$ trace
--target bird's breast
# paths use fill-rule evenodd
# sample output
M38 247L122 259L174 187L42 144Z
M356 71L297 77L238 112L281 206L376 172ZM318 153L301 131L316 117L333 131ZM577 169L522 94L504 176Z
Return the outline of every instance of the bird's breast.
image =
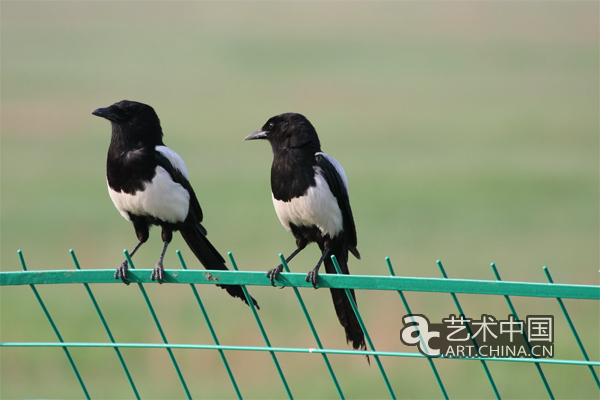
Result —
M173 181L166 170L158 166L154 177L149 181L144 183L144 189L131 194L115 190L108 184L109 194L115 206L124 217L129 220L129 213L140 216L150 216L165 222L172 223L181 223L186 219L189 209L190 196L188 191L179 184Z
M318 172L315 176L315 186L310 186L302 196L295 197L287 201L278 200L272 195L274 206L279 219L282 224L287 230L291 230L290 225L310 227L315 226L320 230L323 235L328 235L333 238L342 230L343 226L342 214L336 198L332 193L325 179Z

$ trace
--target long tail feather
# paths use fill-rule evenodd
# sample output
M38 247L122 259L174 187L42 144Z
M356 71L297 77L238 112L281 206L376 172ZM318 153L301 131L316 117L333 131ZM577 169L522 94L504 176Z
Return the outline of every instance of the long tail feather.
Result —
M209 241L197 225L188 224L184 226L180 231L184 239L194 254L207 270L228 270L224 259ZM233 297L238 297L247 304L249 304L240 285L217 285L228 292ZM257 309L261 309L255 299L251 297L252 302Z
M366 346L364 334L344 289L330 289L335 309L340 323L345 330L347 342L352 344L354 349L366 350ZM345 246L337 245L330 251L330 255L335 255L341 270L343 274L349 274L347 262L348 258L348 250L343 247ZM324 259L325 268L327 273L337 273L330 256ZM355 292L351 288L351 294L356 304Z

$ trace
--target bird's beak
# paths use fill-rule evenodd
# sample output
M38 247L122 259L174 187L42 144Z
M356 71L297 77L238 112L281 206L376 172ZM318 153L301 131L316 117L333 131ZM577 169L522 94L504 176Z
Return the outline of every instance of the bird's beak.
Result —
M98 108L92 112L92 115L98 116L112 121L117 119L118 117L117 115L110 110L110 108Z
M244 141L249 140L263 139L267 139L267 135L268 131L257 130L244 138Z

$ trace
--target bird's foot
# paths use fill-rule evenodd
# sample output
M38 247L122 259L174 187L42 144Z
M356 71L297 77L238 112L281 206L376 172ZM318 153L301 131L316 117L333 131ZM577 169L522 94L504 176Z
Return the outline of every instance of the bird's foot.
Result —
M270 280L271 285L275 288L275 280L277 280L279 276L279 275L283 269L283 265L281 263L280 265L274 268L267 271L266 275Z
M318 268L315 268L309 272L305 278L306 282L308 282L312 283L313 286L316 290L317 288L318 274Z
M127 278L128 265L127 261L124 261L116 270L114 275L115 279L121 279L123 283L127 285L131 284Z
M164 271L162 263L159 262L153 270L152 274L151 275L151 279L152 281L157 280L159 284L163 284Z

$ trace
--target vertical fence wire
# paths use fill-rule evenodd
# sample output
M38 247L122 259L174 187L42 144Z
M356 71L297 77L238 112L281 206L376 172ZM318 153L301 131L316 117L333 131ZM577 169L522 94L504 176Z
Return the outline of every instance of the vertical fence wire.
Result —
M154 321L158 331L164 344L168 344L168 342L165 334L160 323L153 307L142 283L138 283L138 286ZM192 397L178 364L171 348L167 347L166 349L174 367L177 375L188 399L191 399ZM130 269L136 269L127 250L123 250Z
M322 344L303 300L299 292L298 288L294 286L293 289L297 299L305 316L305 317L317 344L318 348L322 350L323 348ZM344 399L345 397L340 386L333 369L329 361L328 357L326 353L321 353L324 361L332 379L338 393L340 399ZM290 272L289 268L285 259L284 255L280 252L279 257L280 259L285 271Z
M218 338L210 320L210 319L197 290L194 284L190 284L193 294L200 309L205 321L207 325L215 345L220 345ZM243 398L232 371L224 353L223 349L218 349L219 354L229 377L235 392L238 399L242 399ZM187 266L179 249L176 252L180 263L183 269L187 271Z
M251 309L267 347L272 347L265 330L252 301L252 299L247 290L245 285L240 285L243 291L246 298L247 302ZM269 351L280 378L284 386L287 395L290 400L293 399L293 396L290 389L277 358L275 352ZM228 256L232 264L233 270L238 271L237 264L233 256L232 252L228 252Z
M590 361L589 357L586 351L577 331L567 310L562 299L557 297L558 303L564 315L573 334L585 360ZM588 366L588 367L595 381L597 386L600 391L600 381L596 372L592 365ZM554 281L546 265L545 267L544 265L543 270L550 284L554 284Z
M495 395L497 399L501 399L501 397L485 360L480 360L480 362L490 383ZM461 306L455 293L450 293L460 315L465 315L463 310ZM466 327L469 334L477 352L479 352L479 347L476 341L473 336L473 333L468 323L467 322ZM448 279L448 277L440 259L436 262L438 266L444 279Z
M551 399L555 399L555 398L540 364L539 363L535 363L536 368L541 378L546 390L548 394ZM518 315L510 298L508 295L503 295L508 305L511 312L516 320L520 320L519 319ZM526 345L530 353L533 357L532 346L527 335L523 331L523 336L525 340ZM502 280L496 267L495 263L491 263L491 267L495 276L498 281Z
M57 337L60 343L65 343L55 323L37 290L35 286L32 284L29 285L49 322ZM86 387L73 359L68 348L63 346L62 348L68 360L85 395L86 399L90 399L89 393ZM18 250L18 254L21 266L23 271L27 271L27 267L21 250Z
M58 346L62 348L84 393L85 398L90 399L90 395L72 356L50 313L43 301L34 283L30 281L29 285L56 335L59 341ZM82 282L107 334L129 382L136 399L141 398L117 343L88 283ZM275 353L280 348L273 348L245 285L241 286L267 347L265 348L270 354L289 399L294 399ZM241 393L220 344L216 333L194 283L189 284L203 315L227 373L230 379L238 399L242 399ZM344 289L370 348L376 354L372 353L391 398L396 399L393 389L359 311L349 288ZM191 395L156 314L142 283L138 281L138 286L154 321L188 399L191 399ZM561 294L555 293L551 298L556 298L598 388L600 390L600 381L579 335L561 297L554 297ZM297 287L292 285L294 292L308 323L320 351L324 350L314 325ZM321 351L323 359L340 398L345 398L326 353ZM426 356L444 398L449 398L433 359ZM539 362L533 361L550 398L555 398ZM497 400L501 398L485 360L480 360ZM518 321L518 316L509 294L503 294L511 312ZM461 316L465 315L456 293L449 291ZM397 291L408 314L413 314L402 290ZM445 281L450 280L440 260L436 262ZM21 249L18 254L23 272L28 270ZM468 323L466 327L477 352L479 347ZM491 266L497 282L503 282L496 266L493 262ZM74 251L69 250L76 269L82 270ZM390 276L396 277L389 257L385 257ZM131 269L135 268L128 251L124 250L125 257ZM338 274L342 274L335 256L330 257ZM550 284L555 284L547 268L542 268ZM230 251L229 257L235 271L239 271L235 259ZM279 256L286 273L290 272L282 253ZM183 269L188 269L179 250L177 254ZM531 354L532 348L526 333L522 332L527 346ZM315 349L307 349L311 352Z
M91 289L87 283L83 283L86 290L98 315L111 343L116 343L113 335L103 314L100 309L95 297L93 294ZM118 347L114 347L115 352L123 369L125 374L132 389L134 393L135 398L139 400L140 396L127 366L119 348ZM74 250L70 249L70 254L77 270L81 269L79 262L75 254Z
M351 293L349 289L344 289L355 314L362 330L364 334L368 344L372 351L376 351L375 347L368 332L360 314L357 306ZM377 364L388 391L392 399L396 400L396 397L384 368L378 355L373 355L374 358ZM342 274L337 259L334 254L331 258L337 273L338 274Z
M427 356L427 359L442 393L445 399L448 400L449 398L438 371L432 358ZM402 290L398 290L398 294L399 294L407 313L412 315L413 314L409 306L406 298ZM386 256L386 262L391 276L396 276L392 266L390 258ZM427 343L422 339L420 331L419 334L419 338L424 345L427 346Z

